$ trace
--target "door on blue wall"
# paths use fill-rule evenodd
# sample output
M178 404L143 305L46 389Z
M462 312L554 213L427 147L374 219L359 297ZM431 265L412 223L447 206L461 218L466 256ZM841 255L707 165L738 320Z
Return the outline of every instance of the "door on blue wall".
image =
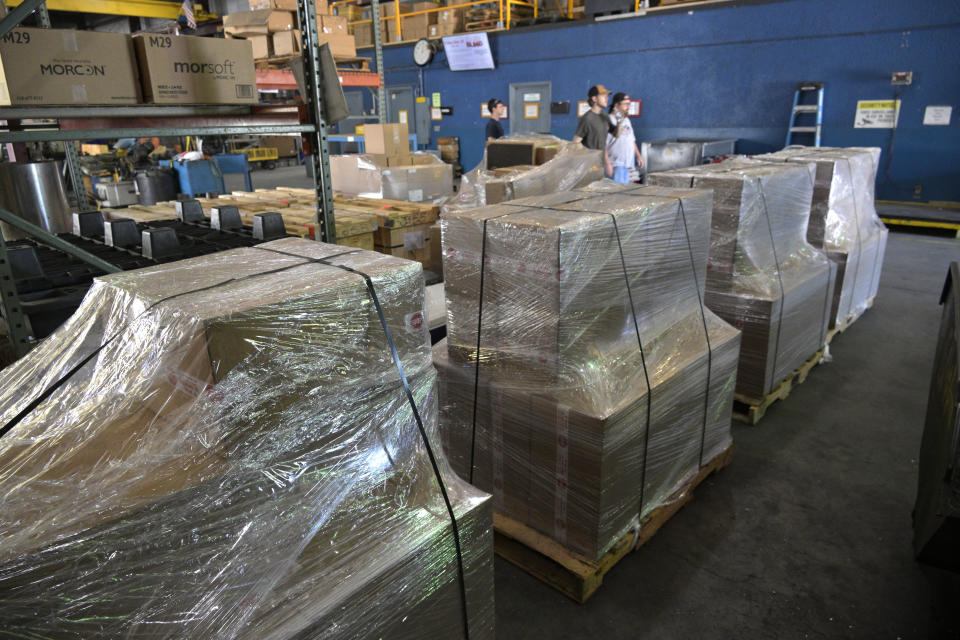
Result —
M551 84L548 80L539 82L510 83L509 117L510 133L550 133L551 125L550 105L551 101Z
M364 103L362 91L344 91L344 95L348 110L351 116L358 116L364 114ZM356 126L361 125L365 122L375 122L375 120L366 120L353 117L340 121L337 125L337 133L348 135L354 134ZM340 143L340 153L356 153L359 148L358 143Z
M416 133L420 138L420 132L416 129L417 121L415 114L415 94L413 86L395 86L386 88L386 105L390 123L406 123L410 133Z

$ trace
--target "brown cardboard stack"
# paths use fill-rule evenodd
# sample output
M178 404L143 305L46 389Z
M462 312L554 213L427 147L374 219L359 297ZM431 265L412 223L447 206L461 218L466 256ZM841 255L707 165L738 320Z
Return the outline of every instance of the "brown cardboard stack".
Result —
M619 186L615 192L571 191L443 215L442 228L448 338L433 349L441 380L441 432L452 463L460 475L494 494L495 509L551 537L573 551L594 561L644 514L664 503L730 441L729 427L740 334L702 306L712 194L708 191Z
M263 60L275 57L288 57L300 54L300 35L298 25L296 0L249 0L251 10L224 16L224 32L228 37L245 39L251 42L256 59ZM353 37L348 31L346 18L327 14L327 2L317 2L318 44L329 44L332 54L338 57L355 57L356 51Z
M407 12L418 14L405 16L401 20L402 39L408 41L426 38L430 35L429 27L433 25L437 25L438 13L438 5L431 1L413 2ZM424 11L428 13L419 13Z
M439 213L436 209L407 211L385 209L378 213L378 227L374 235L376 250L393 256L416 261L427 266L431 260L432 243L440 243L440 238L434 236L433 227Z
M452 35L462 32L464 28L464 8L445 8L438 12L436 23L428 25L428 37L433 38Z
M0 105L18 105L41 106L64 104L135 104L141 101L136 62L130 36L124 34L69 30L16 27L0 40Z
M490 170L518 166L538 166L546 163L558 154L563 146L547 137L528 138L512 137L486 142L486 168Z
M876 213L874 201L874 187L880 154L880 148L824 148L790 147L778 152L754 157L761 161L810 163L816 166L813 197L807 239L814 247L822 249L837 266L837 279L832 305L830 326L843 325L859 317L877 294L888 232Z
M452 165L458 165L460 158L460 146L458 137L440 137L437 141L438 149L441 154L441 159L445 162Z
M737 392L752 399L761 399L777 384L825 345L836 270L825 254L806 243L807 226L813 189L813 168L806 164L766 163L728 161L720 164L697 166L648 175L648 184L713 189L714 198L707 278L706 304L717 314L743 331L743 338Z
M464 611L452 523L407 396L364 276L371 278L426 433L437 432L436 380L423 313L423 280L420 265L378 254L294 238L99 278L74 317L19 362L0 372L0 417L13 427L0 444L0 486L5 504L0 526L0 601L6 633L26 637L234 638L280 640L317 634L340 639L388 637L447 638L467 621L471 638L493 639L492 524L490 498L454 477L436 442L433 447L459 530L467 605ZM54 396L42 401L39 394L55 386Z

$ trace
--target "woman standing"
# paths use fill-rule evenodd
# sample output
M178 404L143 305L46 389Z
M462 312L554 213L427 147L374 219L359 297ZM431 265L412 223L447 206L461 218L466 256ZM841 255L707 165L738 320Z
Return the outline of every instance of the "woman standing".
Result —
M610 105L610 112L609 116L612 133L607 136L607 140L605 153L612 169L612 175L607 176L619 183L625 184L629 182L629 172L635 165L642 168L643 164L641 155L637 145L631 122L627 115L630 104L630 97L621 91L614 95Z

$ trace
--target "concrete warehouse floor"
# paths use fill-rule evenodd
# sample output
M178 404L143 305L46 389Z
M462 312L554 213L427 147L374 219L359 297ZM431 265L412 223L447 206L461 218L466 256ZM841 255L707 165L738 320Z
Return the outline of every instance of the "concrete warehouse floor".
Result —
M890 235L880 289L874 307L831 343L833 362L820 365L786 400L775 404L757 427L734 423L734 459L732 465L705 480L692 499L647 545L622 560L606 577L601 588L587 604L581 606L503 560L496 561L497 636L502 639L771 638L960 638L960 576L916 563L912 556L911 512L915 498L918 455L941 308L937 305L949 262L960 259L960 240L894 231ZM301 166L254 172L254 187L312 185Z

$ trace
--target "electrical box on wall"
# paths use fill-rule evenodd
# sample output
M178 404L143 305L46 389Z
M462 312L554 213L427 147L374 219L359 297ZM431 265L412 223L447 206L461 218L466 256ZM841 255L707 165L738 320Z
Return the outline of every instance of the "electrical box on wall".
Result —
M891 78L891 85L912 85L912 71L901 71L899 72L893 72Z

